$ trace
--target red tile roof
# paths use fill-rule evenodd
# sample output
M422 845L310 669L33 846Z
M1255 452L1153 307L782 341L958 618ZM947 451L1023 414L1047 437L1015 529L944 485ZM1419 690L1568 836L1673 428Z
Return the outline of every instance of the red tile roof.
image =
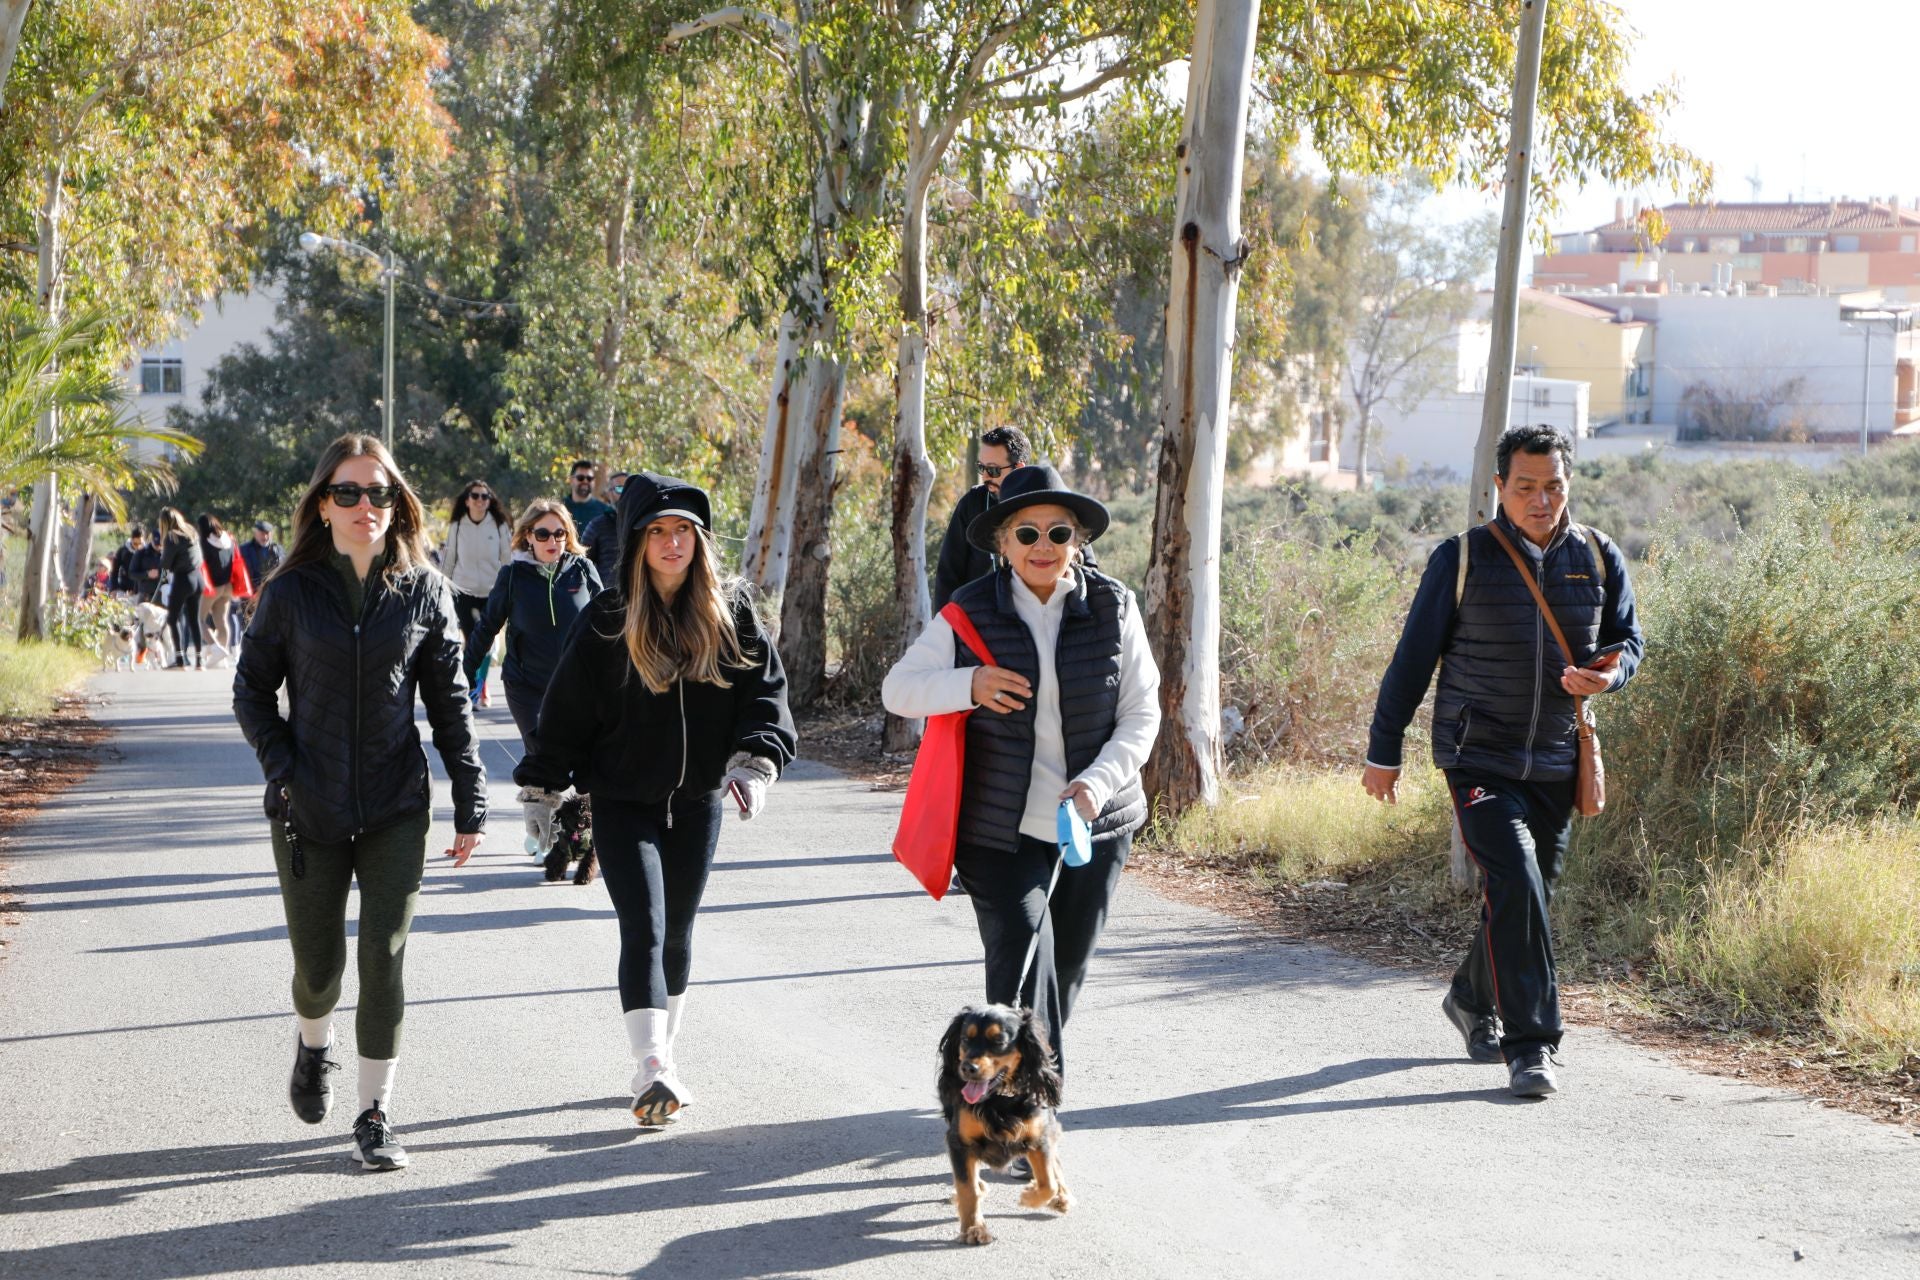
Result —
M1660 210L1672 232L1700 232L1780 231L1815 232L1920 227L1920 211L1894 207L1878 201L1855 201L1803 202L1726 202L1711 204L1669 204ZM1638 224L1630 218L1610 221L1594 229L1600 233L1638 231Z

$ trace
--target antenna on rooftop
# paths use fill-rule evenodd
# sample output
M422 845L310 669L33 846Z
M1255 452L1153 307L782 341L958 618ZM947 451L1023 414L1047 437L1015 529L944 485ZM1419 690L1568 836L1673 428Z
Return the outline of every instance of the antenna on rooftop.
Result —
M1757 164L1752 173L1746 176L1745 180L1750 187L1752 201L1758 203L1762 189L1762 174Z

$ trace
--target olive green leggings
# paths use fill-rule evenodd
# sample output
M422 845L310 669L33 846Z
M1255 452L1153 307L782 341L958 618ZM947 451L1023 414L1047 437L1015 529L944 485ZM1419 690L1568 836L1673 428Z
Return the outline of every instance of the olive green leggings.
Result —
M422 879L431 812L426 810L338 844L300 839L305 874L295 879L283 825L273 823L272 842L295 965L292 991L294 1008L302 1018L326 1018L338 1003L346 961L346 909L350 886L357 878L361 895L358 935L359 1000L355 1023L357 1053L364 1058L383 1060L397 1057L404 1007L403 962L406 942Z

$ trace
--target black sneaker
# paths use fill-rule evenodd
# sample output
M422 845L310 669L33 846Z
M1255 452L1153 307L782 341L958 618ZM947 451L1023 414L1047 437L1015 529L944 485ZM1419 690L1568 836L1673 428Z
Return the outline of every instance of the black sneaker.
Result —
M1542 1098L1557 1092L1554 1051L1550 1046L1538 1045L1521 1049L1509 1063L1510 1081L1510 1092L1519 1097Z
M330 1112L333 1091L326 1073L339 1070L339 1064L328 1056L328 1048L312 1049L305 1046L296 1033L296 1058L289 1084L289 1099L294 1113L307 1124L320 1124Z
M390 1171L406 1167L410 1162L410 1158L398 1142L384 1113L376 1107L361 1113L355 1123L353 1133L354 1146L350 1157L358 1160L365 1170Z
M1469 1059L1481 1063L1499 1063L1503 1061L1497 1016L1490 1014L1475 1014L1461 1007L1450 990L1443 999L1442 1006L1443 1012L1462 1034Z

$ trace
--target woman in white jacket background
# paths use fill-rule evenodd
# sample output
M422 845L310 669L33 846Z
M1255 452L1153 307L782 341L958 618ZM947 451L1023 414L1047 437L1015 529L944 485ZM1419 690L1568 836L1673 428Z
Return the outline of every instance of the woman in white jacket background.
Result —
M485 480L470 480L453 499L448 519L449 532L441 554L441 570L453 585L456 617L464 638L473 635L500 571L512 561L512 524L504 504ZM486 686L491 657L490 652L465 665L476 672L470 695L477 706L491 705Z
M934 620L883 681L883 702L894 714L915 718L970 709L955 870L974 907L985 954L986 996L991 1002L1031 1006L1040 1017L1064 1072L1061 1037L1103 926L1135 833L1148 815L1140 774L1159 728L1158 677L1134 595L1123 584L1081 563L1079 549L1107 529L1108 513L1100 502L1067 489L1055 468L1042 464L1014 470L1003 480L1000 497L966 532L970 543L1001 558L1000 568L958 589L950 600L974 625L995 663L981 664L942 617ZM1069 802L1092 827L1092 857L1088 865L1063 868L1049 906L1048 889L1059 852L1059 808ZM1036 930L1039 937L1031 972L1023 985L1020 974Z

